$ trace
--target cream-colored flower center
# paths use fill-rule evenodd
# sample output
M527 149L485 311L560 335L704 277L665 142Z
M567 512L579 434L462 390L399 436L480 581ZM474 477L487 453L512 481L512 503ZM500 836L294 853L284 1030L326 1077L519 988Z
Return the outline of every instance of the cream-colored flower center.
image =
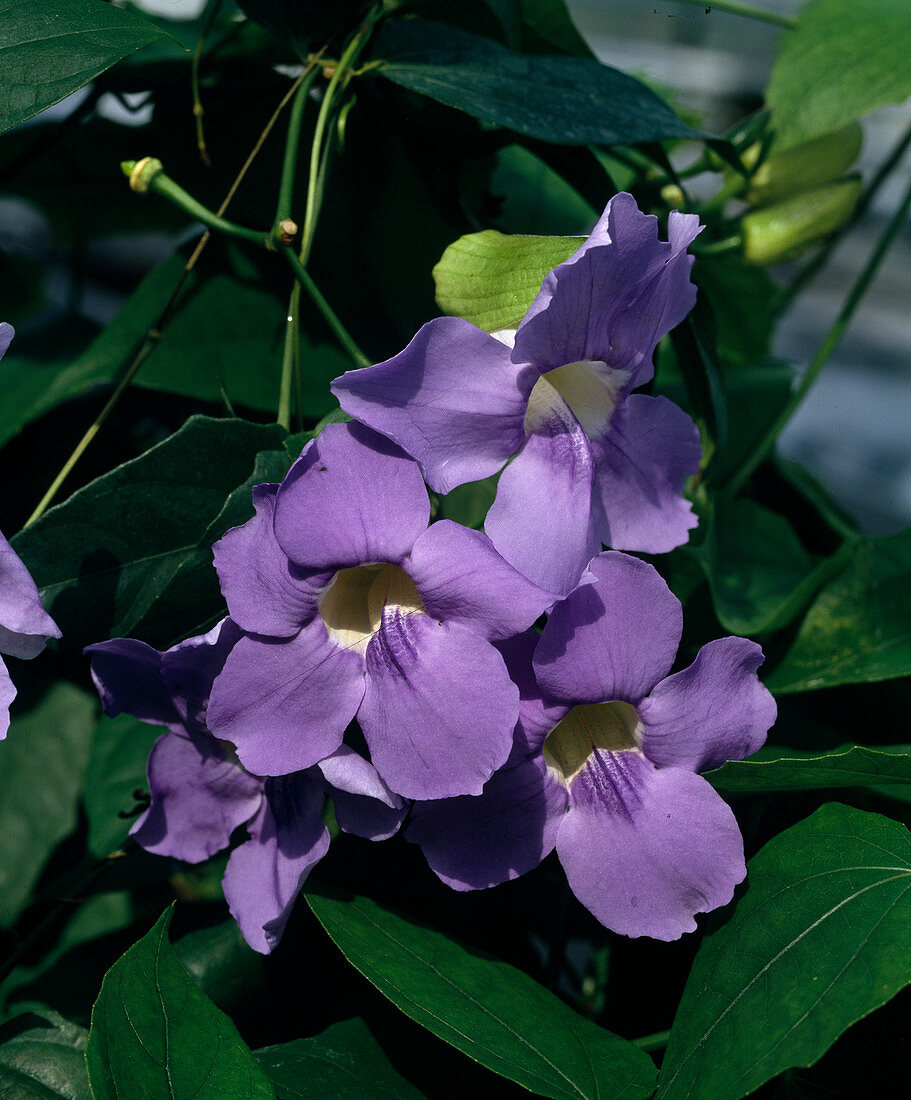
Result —
M596 704L581 704L573 707L549 735L544 743L543 752L546 763L555 770L567 787L583 768L594 750L599 749L616 753L632 751L641 753L638 734L639 719L635 707L625 702L614 701Z
M563 365L547 372L535 383L530 396L524 424L527 436L533 432L553 407L556 391L572 411L588 436L592 437L606 429L618 401L620 389L629 378L629 372L611 369L601 361L581 361Z
M400 567L390 564L379 563L341 569L319 602L319 611L330 637L341 647L365 650L369 639L380 629L384 608L395 608L406 614L425 610L419 594L411 579Z

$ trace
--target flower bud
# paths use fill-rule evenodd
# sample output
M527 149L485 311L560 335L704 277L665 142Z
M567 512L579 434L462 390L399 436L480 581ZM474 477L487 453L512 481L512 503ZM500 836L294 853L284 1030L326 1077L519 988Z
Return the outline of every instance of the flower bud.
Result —
M147 192L154 177L163 171L163 165L159 159L151 157L145 157L137 161L127 161L121 162L121 169L129 178L130 187L135 191L141 193Z
M861 191L861 180L854 177L826 184L746 214L741 221L744 257L748 263L761 266L792 258L816 244L845 224L853 212Z
M746 197L749 202L756 205L773 202L835 180L851 167L859 154L863 138L862 127L855 121L846 126L772 156L759 166L752 178ZM749 167L749 155L755 147L751 147L744 156L744 161Z

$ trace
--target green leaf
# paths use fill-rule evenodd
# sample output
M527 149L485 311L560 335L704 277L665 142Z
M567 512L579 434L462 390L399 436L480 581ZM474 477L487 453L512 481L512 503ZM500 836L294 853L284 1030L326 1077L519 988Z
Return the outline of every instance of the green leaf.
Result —
M438 304L444 312L461 317L490 332L517 326L531 304L548 272L571 255L586 238L580 237L557 237L505 235L492 229L462 236L449 246L433 270Z
M188 1100L192 1097L232 1100L267 1100L275 1095L268 1081L231 1021L203 994L175 956L167 937L172 909L167 910L143 939L130 948L107 972L93 1009L86 1058L94 1100L118 1100L166 1097Z
M797 30L783 34L765 99L773 110L774 148L777 152L834 130L882 105L903 102L911 93L911 7L903 0L811 0L800 11Z
M418 1100L423 1095L396 1072L363 1020L356 1018L334 1024L317 1036L259 1049L252 1053L275 1087L278 1100L361 1100L365 1097L377 1100Z
M214 927L199 929L184 936L173 945L176 957L185 966L200 988L220 1008L228 1012L242 1003L252 990L263 985L263 958L246 943L235 920L231 918Z
M48 1012L46 1021L31 1012L11 1021L0 1031L0 1095L6 1100L92 1100L85 1064L86 1031L53 1012ZM12 1031L10 1039L4 1037Z
M412 922L359 896L348 900L307 893L308 904L347 959L407 1015L484 1066L544 1096L554 1098L611 1097L628 1099L649 1096L654 1082L654 1065L639 1048L577 1015L552 994L518 969L462 946L438 932Z
M211 545L224 531L252 515L249 487L256 454L265 448L280 446L286 432L278 426L259 426L240 420L193 417L181 430L140 457L122 465L78 491L14 538L13 545L35 578L44 603L63 631L62 647L78 651L86 644L109 637L136 633L145 622L145 640L157 645L168 644L224 612L211 557ZM287 469L288 459L282 450L273 452L280 469Z
M850 549L818 563L803 547L786 518L750 500L739 499L717 507L704 545L696 553L706 572L716 613L723 626L732 633L749 635L782 628L805 606L822 583L842 566Z
M69 95L129 54L160 36L162 32L139 15L121 10L99 0L44 0L39 4L17 0L0 0L0 133L10 129Z
M885 818L831 803L769 842L749 863L747 887L728 922L705 938L697 955L672 1030L659 1081L659 1100L738 1100L786 1068L812 1065L848 1026L884 1003L911 980L911 839L905 827Z
M859 539L851 545L850 559L843 573L824 587L808 610L796 638L783 660L766 678L767 685L777 693L804 691L843 684L878 681L911 674L911 528L892 537Z
M518 6L523 24L546 42L551 44L568 54L589 58L594 57L588 45L577 29L563 0L518 0Z
M742 363L751 365L765 361L768 355L775 321L779 289L762 269L747 266L740 255L713 255L700 254L691 274L699 290L695 314L700 331L710 330L716 354L721 364Z
M389 80L481 119L528 136L562 145L645 143L672 138L699 137L662 99L634 77L587 58L543 57L515 53L490 40L445 24L426 20L406 20L387 24L378 35L374 55L385 60L378 72Z
M135 790L146 788L146 763L153 744L162 731L127 714L121 714L114 718L101 717L95 730L83 799L88 826L88 849L94 855L103 859L124 842L135 817L133 812L136 808Z
M716 789L725 793L754 793L776 791L791 791L859 786L900 785L911 784L911 745L874 747L847 745L825 752L810 752L770 745L748 760L730 761L704 775Z
M58 843L72 831L77 821L77 803L85 775L98 705L94 696L64 681L51 687L32 708L20 714L14 704L13 719L2 752L3 797L0 801L0 910L0 926L9 926L24 906L46 860Z

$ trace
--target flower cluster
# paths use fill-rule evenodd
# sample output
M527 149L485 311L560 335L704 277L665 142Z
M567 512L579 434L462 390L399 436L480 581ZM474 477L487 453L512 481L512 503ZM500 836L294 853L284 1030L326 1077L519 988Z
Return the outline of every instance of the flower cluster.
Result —
M692 665L672 674L682 630L682 607L653 567L618 550L664 552L684 542L696 522L682 488L701 460L698 432L688 416L667 400L631 392L651 379L655 346L695 302L686 249L700 230L695 217L671 213L667 244L629 195L617 195L579 251L550 273L516 332L489 334L453 317L432 321L396 358L337 378L332 388L353 422L331 424L306 446L282 483L254 489L254 517L216 542L213 555L229 616L210 633L160 653L130 638L90 646L95 679L108 713L125 710L166 727L149 758L150 805L132 832L148 850L196 863L227 847L240 825L249 837L230 853L224 880L225 896L247 940L261 952L276 944L299 888L330 842L320 811L329 797L341 829L378 841L402 830L442 880L458 890L485 888L524 874L555 849L574 893L605 926L628 935L672 939L695 927L694 915L726 903L745 874L742 840L732 813L699 772L756 751L775 717L775 704L756 676L763 654L750 640L726 637L703 646ZM482 533L432 516L426 483L438 493L497 472L506 462Z

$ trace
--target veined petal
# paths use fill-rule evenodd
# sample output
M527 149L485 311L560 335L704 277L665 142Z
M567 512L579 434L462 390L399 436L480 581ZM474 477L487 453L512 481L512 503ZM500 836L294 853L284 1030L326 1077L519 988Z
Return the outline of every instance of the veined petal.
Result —
M685 479L699 470L701 447L698 429L688 415L666 398L633 394L619 406L607 430L591 438L595 462L594 489L598 533L605 544L617 549L663 554L688 541L690 530L699 523L683 493Z
M488 536L448 520L438 520L418 538L404 567L414 582L428 614L435 618L463 624L489 640L505 639L528 627L558 598L554 593L543 590L515 569L497 552Z
M359 423L329 424L317 438L307 445L279 488L275 507L274 530L279 546L295 564L308 571L331 570L373 562L398 563L410 551L418 535L426 528L430 513L429 499L418 466L393 443Z
M611 200L591 236L570 258L547 275L540 292L517 330L514 359L534 363L543 371L579 361L599 361L630 373L629 389L645 383L653 374L652 357L657 341L684 318L695 302L696 291L688 278L693 259L684 252L700 230L696 215L670 214L669 244L658 240L657 218L640 213L632 196L620 193Z
M765 658L759 645L745 638L729 637L710 642L701 648L694 662L687 668L661 681L639 707L642 748L647 757L661 767L677 767L699 772L717 767L727 760L740 760L750 755L764 744L767 731L775 721L777 709L773 698L755 674Z
M732 811L702 777L677 768L657 769L638 752L613 753L596 750L570 787L570 809L561 822L556 842L557 852L574 895L607 927L620 934L672 940L696 928L694 914L712 910L731 901L735 887L746 875L741 835Z
M249 826L250 839L231 853L223 879L224 892L231 912L250 946L265 955L279 943L298 894L311 869L328 851L329 835L320 815L323 798L322 784L307 775L295 775L266 781L266 797L259 813Z
M492 776L479 796L465 796L415 804L405 837L421 847L429 865L443 882L457 890L483 889L516 878L537 866L554 848L558 829L566 811L567 797L565 790L549 776L540 756L534 756L511 767L501 769Z
M358 717L377 770L388 785L406 798L433 799L467 793L479 794L492 773L506 761L519 708L518 690L509 678L502 657L490 643L460 624L438 621L423 613L403 614L399 608L384 609L382 627L367 646L367 686Z
M538 682L546 696L569 703L623 701L636 705L671 670L682 632L682 606L653 567L638 559L616 552L605 552L594 558L588 567L597 582L580 586L552 610L532 662Z
M478 480L496 472L524 441L523 420L529 392L538 374L524 365L512 363L510 348L463 319L442 316L424 325L402 353L380 364L348 372L333 382L331 388L346 412L395 441L419 463L427 481L436 492L445 493L465 482Z
M152 749L148 764L148 779L151 796L150 807L131 829L132 836L147 851L193 863L203 862L228 845L233 831L257 813L262 801L262 780L248 773L212 738L192 738L181 732L171 731L159 737Z
M577 585L586 565L600 545L591 530L591 506L593 459L586 433L560 394L543 378L539 380L532 395L526 419L527 440L511 464L501 474L495 500L486 517L485 530L499 553L514 567L546 591L565 595Z
M48 639L61 637L61 632L52 618L43 608L37 588L26 567L2 534L0 534L0 652L23 659L32 659L43 650Z
M283 775L313 766L340 747L345 728L356 713L364 692L364 658L356 652L338 647L329 638L322 620L318 617L302 629L296 638L283 641L244 636L235 646L214 683L207 713L208 726L215 736L236 744L238 756L246 768L259 776Z
M254 487L252 496L256 515L244 525L231 529L213 545L214 562L223 595L232 619L245 631L275 637L292 637L315 615L319 591L331 577L325 573L307 575L291 563L278 544L273 531L273 516L277 486L266 484Z

